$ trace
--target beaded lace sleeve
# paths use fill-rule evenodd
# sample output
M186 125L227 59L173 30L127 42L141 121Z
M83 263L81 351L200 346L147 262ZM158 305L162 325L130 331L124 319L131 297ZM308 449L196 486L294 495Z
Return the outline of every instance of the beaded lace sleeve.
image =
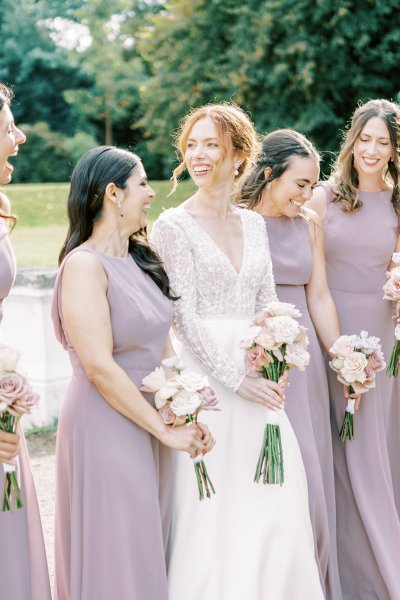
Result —
M271 255L270 252L266 226L262 219L260 219L260 226L264 240L265 248L265 260L264 273L262 279L262 283L256 297L256 312L262 312L266 307L269 302L276 301L278 300L274 280Z
M150 240L163 262L169 277L172 292L181 298L174 302L173 326L178 337L190 351L206 372L232 391L236 391L240 384L244 375L244 366L241 374L234 364L219 346L217 342L201 324L201 320L196 311L196 296L197 292L196 279L196 273L192 251L189 241L180 227L174 223L165 219L159 219L153 226Z

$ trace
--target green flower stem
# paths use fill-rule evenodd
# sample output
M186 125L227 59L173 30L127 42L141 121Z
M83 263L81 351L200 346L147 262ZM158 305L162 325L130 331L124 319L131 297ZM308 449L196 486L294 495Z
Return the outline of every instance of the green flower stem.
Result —
M215 489L209 476L206 467L204 460L203 459L198 462L194 462L194 466L197 482L199 494L199 500L203 500L205 496L204 489L205 489L207 498L211 498L211 493L215 494ZM191 422L193 423L197 423L197 417L196 413L191 415L187 415L186 420L187 423Z
M354 415L346 410L342 426L339 434L341 439L344 444L348 438L351 442L354 438ZM349 394L354 393L354 390L352 386L349 386Z
M399 373L400 359L400 341L396 339L392 351L387 369L387 374L393 377L397 377Z

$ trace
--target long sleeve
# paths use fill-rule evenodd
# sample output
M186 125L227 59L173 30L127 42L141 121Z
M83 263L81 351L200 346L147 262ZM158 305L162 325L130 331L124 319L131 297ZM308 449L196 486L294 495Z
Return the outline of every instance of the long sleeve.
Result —
M230 390L236 391L244 374L244 366L241 374L226 354L222 351L217 342L201 324L201 318L197 312L197 294L196 267L194 262L193 253L188 237L180 225L161 217L153 226L150 240L163 262L169 277L172 292L180 299L174 302L174 309L173 326L178 337L190 351L205 371Z
M274 281L272 263L271 254L270 254L268 238L265 224L262 221L260 224L265 231L265 257L266 257L263 276L261 285L257 293L256 300L256 312L260 312L264 310L269 302L278 300Z

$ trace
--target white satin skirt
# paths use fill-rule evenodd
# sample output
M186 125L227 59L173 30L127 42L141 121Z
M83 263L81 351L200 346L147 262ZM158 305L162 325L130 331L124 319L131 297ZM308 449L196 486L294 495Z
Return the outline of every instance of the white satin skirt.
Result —
M279 600L322 600L323 596L314 554L314 543L309 513L306 477L298 443L285 413L281 415L280 424L284 458L285 480L283 486L258 484L253 481L263 437L266 409L262 405L248 401L229 391L209 376L209 382L218 395L220 412L202 412L199 419L207 424L216 440L215 448L204 459L217 494L200 502L192 461L186 453L176 452L174 459L174 493L172 526L170 539L168 576L170 600ZM246 335L249 325L248 320L223 320L201 321L239 368L243 366L243 353L238 342ZM190 353L175 340L175 349L187 367L205 373Z

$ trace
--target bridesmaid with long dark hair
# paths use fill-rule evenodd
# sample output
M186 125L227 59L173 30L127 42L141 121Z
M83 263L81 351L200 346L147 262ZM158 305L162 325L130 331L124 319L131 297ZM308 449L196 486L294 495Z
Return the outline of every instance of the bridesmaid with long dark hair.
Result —
M394 337L391 302L383 299L383 287L394 249L400 250L398 227L400 208L399 174L400 170L400 109L397 104L384 100L372 100L356 108L334 166L331 178L315 191L310 204L319 214L324 226L328 283L338 311L341 330L347 333L365 330L381 339L385 358L389 359ZM338 437L345 409L341 386L337 382L335 373L329 370L333 444L336 491L339 566L344 600L363 600L367 599L396 600L400 593L400 521L395 498L399 488L399 433L397 383L384 372L378 373L375 388L362 397L355 419L355 439L344 444Z
M57 337L69 354L73 369L73 376L60 415L57 440L56 519L55 534L56 600L94 600L127 599L167 600L165 553L170 517L169 488L171 481L171 448L186 451L192 456L210 449L214 443L205 426L193 424L174 428L166 426L154 406L154 398L139 391L143 378L161 364L172 317L171 295L168 278L158 258L148 245L144 233L148 208L154 196L140 158L129 152L108 145L89 150L80 160L72 175L68 202L69 232L60 254L60 269L56 282L52 313Z
M315 553L325 597L331 600L340 600L341 594L337 557L333 463L329 411L329 394L324 361L318 341L317 334L328 351L340 333L336 310L328 288L325 269L322 230L316 212L304 208L305 201L309 200L318 181L320 157L317 151L308 139L296 131L281 129L264 136L261 150L253 167L238 191L236 200L243 206L254 210L262 215L266 223L278 299L295 305L302 314L300 322L308 329L310 362L304 373L296 370L289 376L290 386L287 391L286 412L299 442L307 477L310 512L314 535Z
M50 588L44 544L39 511L34 484L30 467L28 454L22 428L19 428L19 433L13 434L0 431L0 494L3 493L4 475L1 462L10 463L18 455L21 483L21 490L24 507L7 513L0 513L0 597L9 600L50 600ZM0 84L0 184L8 184L11 180L13 168L8 158L17 154L19 145L25 142L25 135L16 125L10 108L12 93L5 85ZM10 291L15 278L16 268L15 258L9 236L10 231L16 219L10 214L10 205L6 196L0 192L0 322L2 315L2 303Z

